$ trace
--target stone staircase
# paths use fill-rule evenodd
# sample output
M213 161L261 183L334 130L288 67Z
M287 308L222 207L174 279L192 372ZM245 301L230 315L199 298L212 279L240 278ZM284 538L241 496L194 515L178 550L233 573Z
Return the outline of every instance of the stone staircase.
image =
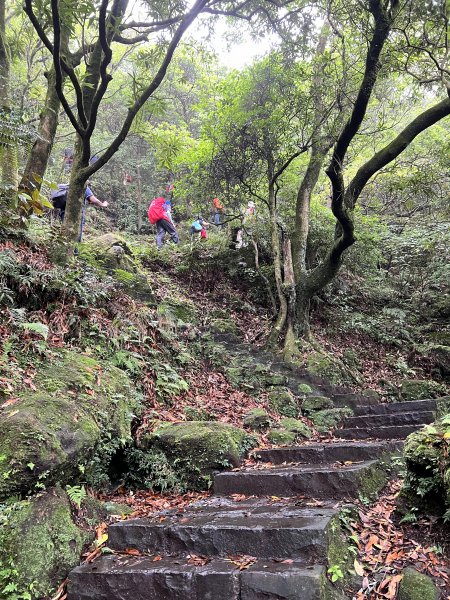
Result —
M433 418L433 400L392 405L355 405L356 416L346 420L344 428L336 432L346 437L350 431L372 438L381 433L382 440L336 441L329 443L311 443L301 446L268 449L258 451L256 466L217 474L214 479L214 493L211 498L196 503L182 511L164 511L149 519L130 519L109 527L109 546L115 553L76 568L69 576L68 600L317 600L331 597L326 576L327 553L333 524L342 502L350 502L359 495L376 494L387 479L380 462L389 463L391 456L401 450L404 434ZM418 415L411 420L405 419L405 415Z
M313 394L322 394L332 398L334 406L348 406L354 411L333 434L342 440L261 450L256 454L257 465L217 474L214 478L213 496L181 511L164 511L148 519L131 519L110 526L108 545L114 553L75 568L69 576L68 600L316 600L340 598L326 578L327 556L340 507L361 495L368 497L377 493L387 480L391 457L400 452L405 436L434 419L437 403L433 400L383 404L344 388L329 385L322 380L273 362L273 358L255 350L255 363L267 363L272 371L286 378L285 384L295 391L301 382L311 385ZM247 345L233 343L233 352L253 356Z
M356 405L354 409L355 416L347 417L343 422L343 428L335 430L335 436L348 439L363 439L374 438L379 439L404 438L418 429L434 420L437 406L434 399L388 404L379 404L366 406Z

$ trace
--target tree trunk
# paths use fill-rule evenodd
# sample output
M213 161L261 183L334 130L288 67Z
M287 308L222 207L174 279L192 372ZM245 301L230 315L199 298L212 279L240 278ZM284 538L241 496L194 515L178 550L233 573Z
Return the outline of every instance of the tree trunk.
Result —
M0 155L1 161L1 168L2 178L0 190L0 199L2 212L5 214L8 223L17 206L17 192L18 176L17 172L18 158L18 147L16 131L14 131L14 123L8 124L9 117L11 109L10 100L10 55L6 40L5 26L6 6L5 0L0 0L0 109L3 114L3 125L4 131L0 133L4 139L2 141L2 150Z
M139 234L142 228L142 199L143 201L142 194L142 183L140 170L140 166L138 163L137 168L137 233Z
M84 158L85 154L84 148L85 144L83 140L77 135L75 147L74 160L69 185L65 215L60 240L63 244L70 243L69 255L73 249L73 243L79 241L82 222L82 215L85 185L88 178L86 171L89 161Z
M61 104L55 88L55 72L53 66L47 76L48 84L45 102L45 106L40 116L40 122L38 132L38 136L32 147L20 184L20 189L31 195L34 189L40 189L42 180L44 178L55 137L58 125L58 115Z
M291 239L286 239L283 244L284 266L284 290L287 303L286 329L283 352L285 360L289 360L298 353L297 342L297 337L295 332L296 314L296 291L291 244Z
M273 177L273 169L269 163L268 175L269 185L269 207L271 238L273 254L274 273L277 293L279 304L278 314L274 325L266 343L267 348L275 348L279 338L284 328L286 322L288 311L288 304L283 287L283 279L282 262L279 233L277 221L277 215L274 185L272 181Z
M323 150L316 145L313 145L310 158L307 169L303 178L297 194L295 232L294 230L293 245L294 273L298 282L307 269L306 262L307 246L309 231L311 197L320 175L321 170L328 148Z

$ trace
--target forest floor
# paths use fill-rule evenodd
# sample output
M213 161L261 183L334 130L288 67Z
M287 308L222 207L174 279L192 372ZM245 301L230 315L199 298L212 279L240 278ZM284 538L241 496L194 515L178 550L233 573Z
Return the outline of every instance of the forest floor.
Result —
M358 559L355 568L363 574L363 585L358 598L392 598L393 579L405 566L410 565L433 576L441 587L446 598L450 599L449 532L432 517L418 517L413 523L401 522L395 513L396 498L402 482L393 481L376 503L366 506L359 504L359 520L347 524L357 540ZM207 328L211 314L218 310L226 312L239 328L244 342L261 346L270 328L270 316L267 310L250 299L248 293L226 277L208 274L201 278L178 273L176 261L170 266L153 261L151 265L152 288L158 302L168 298L174 293L193 302L199 315L198 331ZM154 420L175 422L185 419L185 407L200 408L219 421L242 427L244 413L257 406L266 409L271 417L276 420L262 397L256 405L253 395L232 387L221 371L204 359L182 368L179 373L189 384L188 390L179 393L168 406L163 406L156 396L153 375L145 370L139 383L145 391L144 410L135 434L141 429L148 429ZM48 328L43 356L50 349L78 345L73 322L84 319L106 334L116 331L116 320L149 310L143 304L119 292L111 295L102 308L83 306L70 294L59 294L49 302L29 311L26 322L38 321ZM385 347L363 335L343 333L328 327L325 334L326 311L313 314L314 335L326 350L340 357L346 347L352 347L358 354L361 374L368 386L383 393L380 381L388 380L396 386L403 377L385 358L387 354L407 357L402 349ZM8 365L3 364L0 380L0 408L13 404L18 386L31 389L38 364L40 337L36 331L22 328L20 342L20 361L14 354L13 339L17 348L17 313L14 307L0 325L0 342L9 361ZM112 516L111 520L145 516L172 508L182 511L189 504L207 496L209 492L177 494L118 488L112 494L99 496L103 500L127 506L132 513ZM0 245L0 250L12 251L19 262L30 265L44 278L54 267L44 249L11 242ZM106 531L107 523L102 523L97 529L97 542L85 555L86 560L93 560L107 543ZM166 344L157 331L151 331L153 350ZM21 285L24 298L34 293L33 283L24 281ZM425 361L422 366L418 365L416 377L430 378ZM311 441L332 440L332 435L319 435L316 431ZM134 342L130 341L123 344L128 351L137 351ZM144 360L152 361L145 349L139 348ZM243 312L237 307L250 304L252 310ZM268 445L265 437L261 436L261 447ZM62 589L55 599L63 599L64 593ZM182 337L170 344L185 343Z

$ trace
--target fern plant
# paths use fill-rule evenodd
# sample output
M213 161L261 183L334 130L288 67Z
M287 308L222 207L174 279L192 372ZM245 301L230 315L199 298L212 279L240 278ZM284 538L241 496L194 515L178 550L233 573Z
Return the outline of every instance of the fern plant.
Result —
M68 496L71 502L80 510L82 502L86 499L87 495L86 489L83 484L82 486L77 485L71 486L67 484L66 491Z

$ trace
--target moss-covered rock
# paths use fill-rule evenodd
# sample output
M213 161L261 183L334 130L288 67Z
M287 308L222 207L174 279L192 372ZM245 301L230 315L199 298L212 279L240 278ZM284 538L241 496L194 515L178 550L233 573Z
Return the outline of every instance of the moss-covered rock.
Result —
M361 392L364 397L370 398L375 401L380 401L380 395L376 390L370 389L366 389Z
M285 386L288 382L288 378L281 374L275 373L268 371L260 375L260 379L265 387L270 387Z
M158 315L164 315L173 320L176 324L185 323L198 324L198 319L197 310L194 303L185 299L184 300L173 298L167 298L158 305Z
M267 434L268 439L272 444L281 445L289 445L294 443L296 439L296 434L292 432L281 429L271 429Z
M102 452L109 451L110 455L131 435L130 426L132 415L138 411L138 397L126 374L117 368L104 364L82 354L69 351L56 352L51 363L39 368L34 383L37 391L21 394L17 402L4 410L0 422L0 498L29 491L36 485L49 484L68 481L80 464L89 465L103 441Z
M287 431L296 434L297 437L302 437L307 439L311 438L313 432L311 430L305 423L298 419L286 417L281 419L280 420L280 426Z
M105 271L113 271L117 269L130 272L136 272L138 268L136 261L134 260L133 253L124 238L117 234L111 232L91 239L84 243L80 247L80 256L93 266Z
M406 499L411 505L417 506L430 512L443 513L450 505L450 481L448 475L450 468L449 444L450 434L450 414L442 419L437 420L434 424L426 426L422 429L408 436L404 446L403 453L407 469L402 492Z
M403 578L399 585L398 596L397 595L398 600L437 600L440 596L439 590L431 577L419 572L411 567L407 567L403 572Z
M401 398L406 401L420 400L434 398L444 395L446 392L445 387L435 381L425 380L407 380L402 382L400 389Z
M325 433L336 426L341 421L346 417L353 415L352 410L346 407L341 408L325 409L310 414L309 416L313 422L316 429L321 433Z
M330 383L338 385L353 384L355 381L351 374L342 362L331 355L322 352L314 351L309 354L307 358L307 363L306 367L309 373L316 376L321 377L329 381Z
M296 399L288 388L282 387L273 387L268 392L268 404L270 409L281 416L296 418L299 414L300 410Z
M239 335L240 331L236 324L234 320L223 318L215 318L210 321L209 326L210 330L215 333L229 333L235 335Z
M141 443L142 448L147 449L157 448L163 451L172 461L176 462L177 469L189 486L199 489L206 489L211 483L211 475L215 471L238 466L241 460L249 450L257 444L257 439L243 430L224 423L198 421L183 423L163 423L153 433L143 436Z
M121 288L131 297L152 306L156 305L156 299L151 285L148 279L148 276L141 272L132 272L122 269L114 269L112 275L117 282L119 283Z
M243 424L253 430L259 430L264 429L270 426L271 420L268 414L264 409L260 408L253 408L244 415Z
M312 393L312 388L307 384L303 383L298 385L297 391L299 395L306 395Z
M446 415L450 414L450 396L442 396L444 397L437 398L436 401L436 416L437 418L441 418L445 416Z
M3 589L8 584L17 586L17 597L28 597L19 594L30 593L30 598L50 597L51 593L65 578L70 569L78 565L84 544L93 539L93 535L81 529L74 523L70 503L65 492L57 487L40 494L27 501L17 502L11 505L5 505L0 513L0 588Z
M327 569L330 575L336 574L335 589L342 592L346 587L353 587L357 588L360 582L356 576L353 569L354 559L354 553L352 549L353 544L349 537L348 531L344 528L343 523L356 516L356 510L352 507L343 507L340 512L331 519L327 531L328 538L327 555Z
M428 347L426 351L427 355L431 359L434 370L440 375L443 379L448 380L450 376L450 341L446 344L434 344Z
M325 409L329 409L333 408L333 401L329 398L325 396L309 396L303 400L302 405L302 411L307 414L321 410Z
M387 462L380 460L369 468L366 469L358 476L359 480L358 482L359 496L367 500L373 501L377 498L380 491L385 485L390 477L392 477L396 471L391 468L390 460Z

